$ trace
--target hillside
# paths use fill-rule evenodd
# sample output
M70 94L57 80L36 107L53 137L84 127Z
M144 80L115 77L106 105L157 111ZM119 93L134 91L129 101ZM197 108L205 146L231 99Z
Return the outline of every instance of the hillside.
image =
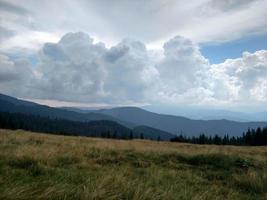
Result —
M0 112L0 128L19 129L28 130L36 132L43 132L51 134L66 135L86 136L95 137L110 137L116 134L114 137L122 138L126 138L130 136L131 129L125 127L113 121L103 120L84 122L72 121L60 119L52 119L33 115L29 115L16 113L6 113Z
M129 139L138 138L142 135L143 139L144 138L155 140L159 138L162 140L169 140L175 137L174 135L155 129L148 127L139 127L132 129L126 127L114 121L106 120L99 120L86 122L78 121L73 121L62 119L55 119L47 117L43 117L36 115L29 115L20 113L16 113L0 112L0 128L15 129L13 130L19 129L28 130L36 132L43 132L52 134L65 135L87 136L92 137L112 138Z
M81 123L96 121L108 121L117 127L121 126L120 130L126 130L128 131L122 131L123 135L116 130L118 134L116 137L122 137L126 138L130 136L130 131L135 128L135 124L127 121L115 118L115 117L100 113L94 112L86 112L84 113L70 110L66 109L54 108L15 98L6 95L0 94L0 115L3 115L3 113L14 113L23 115L27 118L31 118L37 123L35 116L43 118L50 118L48 119L40 119L46 121L46 126L54 127L52 132L49 128L46 130L36 126L32 128L32 124L29 124L27 130L40 131L46 132L61 133L68 134L66 133L82 135L91 136L94 131L94 136L99 136L105 132L105 134L108 132L113 134L115 130L113 126L102 124L105 128L101 128L99 124L97 129L92 132L92 128L87 128L89 127ZM169 133L163 132L163 131L147 127L150 131L149 134L143 133L146 138L157 139L159 135L162 140L168 140L174 136ZM136 137L140 137L140 131L133 134ZM57 124L54 120L61 120L61 124ZM76 128L71 128L69 124L75 124ZM20 120L25 121L23 118L19 118ZM14 128L12 127L2 127L3 128ZM0 122L0 128L1 126L1 120ZM62 123L65 119L66 121ZM166 138L166 134L168 135Z
M180 143L155 142L136 140L129 141L65 136L59 136L33 133L22 131L0 130L0 199L49 199L53 200L60 199L78 199L82 200L89 199L136 199L140 200L151 199L213 199L222 200L227 199L236 200L267 199L267 170L266 166L267 158L267 147L248 147L192 145Z
M170 139L174 138L174 134L171 134L167 132L159 130L160 129L156 129L146 126L137 126L133 128L133 132L138 138L141 135L145 136L144 137L149 139L150 138L154 140L165 140L169 141Z
M200 134L204 133L208 135L213 135L217 134L222 136L228 134L231 136L240 136L245 131L249 128L265 127L267 126L267 122L241 122L225 120L193 120L183 117L179 116L159 114L151 112L135 107L118 107L120 108L104 109L100 110L96 112L114 117L118 119L122 119L131 123L138 125L143 125L151 127L165 131L174 134L183 134L189 136L197 136Z
M61 119L73 121L84 122L103 120L113 121L131 129L140 126L150 127L150 130L154 129L154 131L158 128L156 135L163 131L172 134L183 134L189 136L197 136L203 133L207 135L213 135L217 134L221 136L227 134L231 136L239 136L249 128L255 129L258 127L267 127L267 122L240 122L225 120L194 120L179 116L159 114L151 112L135 107L121 107L109 109L96 110L85 112L85 113L73 111L67 109L53 108L26 101L23 101L15 98L0 94L0 112L6 112L27 114L40 116L44 117L48 117L52 119ZM161 138L166 138L163 134Z
M58 108L55 108L38 104L31 102L22 100L15 98L2 94L0 94L0 111L3 112L23 113L24 114L36 115L46 117L63 119L75 121L81 121L85 122L99 120L110 120L115 121L125 126L130 127L135 126L129 123L128 123L107 115L98 113L81 113L67 110Z
M213 107L209 107L185 106L178 106L156 105L148 105L141 107L146 110L157 113L161 113L179 116L183 116L191 119L200 120L219 120L224 119L232 121L248 122L255 121L267 121L267 112L259 112L250 110L246 110L246 109L242 111L241 110L237 111L233 110L221 109ZM263 110L266 108L262 108Z

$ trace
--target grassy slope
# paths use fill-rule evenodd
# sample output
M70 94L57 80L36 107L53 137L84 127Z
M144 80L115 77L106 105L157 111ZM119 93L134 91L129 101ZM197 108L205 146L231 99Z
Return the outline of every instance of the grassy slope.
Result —
M145 141L136 140L132 141L113 140L77 137L71 137L37 134L21 131L0 130L0 199L154 199L257 199L267 199L267 147L261 147L206 146L174 143Z

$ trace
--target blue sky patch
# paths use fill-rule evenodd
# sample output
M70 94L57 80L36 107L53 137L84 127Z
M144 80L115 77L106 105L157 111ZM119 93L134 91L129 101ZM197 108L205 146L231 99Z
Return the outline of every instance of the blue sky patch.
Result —
M215 64L221 63L225 61L226 59L230 58L234 59L235 58L241 57L243 52L247 51L251 53L252 53L258 50L267 49L267 34L264 35L258 36L252 36L243 38L238 40L226 42L227 43L206 44L202 44L200 50L203 55L207 58L209 59L210 63Z

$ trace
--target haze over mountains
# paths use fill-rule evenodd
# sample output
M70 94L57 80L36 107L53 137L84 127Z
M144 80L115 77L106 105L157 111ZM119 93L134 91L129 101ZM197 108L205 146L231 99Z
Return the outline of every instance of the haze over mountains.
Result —
M38 120L30 116L36 116L40 117L42 121L56 126L56 130L62 129L63 132L67 128L68 130L68 123L74 122L74 128L81 126L86 128L84 129L78 130L77 135L91 136L92 133L85 134L85 130L89 131L95 131L94 135L100 135L101 131L113 133L116 132L117 136L121 137L124 133L127 138L132 131L133 137L140 137L141 133L144 138L152 139L155 140L159 138L162 140L168 140L176 136L167 132L150 127L136 125L130 122L125 121L115 118L111 116L95 112L85 113L76 112L64 109L59 108L55 108L42 105L27 101L20 100L6 95L0 94L0 113L17 113L24 114L25 118L29 118L29 120L35 120L38 124ZM63 119L63 123L58 121L61 125L57 125L55 120L60 120L58 119ZM80 125L75 122L82 122ZM21 120L24 116L19 116ZM74 134L71 129L70 134ZM88 125L84 123L90 122ZM47 119L48 116L51 120ZM65 123L66 127L63 126ZM93 127L91 122L93 122ZM14 117L13 115L10 117ZM95 122L99 121L99 123Z
M267 122L239 122L227 120L193 120L185 117L170 115L159 114L147 111L139 108L133 107L122 107L120 108L115 108L111 109L99 110L98 113L105 114L113 117L119 119L123 119L127 121L131 122L135 124L142 125L141 124L152 127L169 132L175 134L184 134L190 136L196 136L202 133L209 135L213 135L217 134L222 136L223 135L228 134L232 136L236 136L241 135L243 131L247 130L249 128L263 127L267 126Z
M267 121L267 111L263 111L259 112L255 111L246 112L238 111L234 111L222 109L215 109L199 107L194 107L184 106L178 107L162 105L148 105L139 107L147 111L164 114L178 116L183 116L187 118L198 120L221 120L223 119L233 121L243 122L260 121L264 122ZM100 110L102 108L84 107L61 107L61 108L77 112L84 113L88 113L96 110Z
M254 111L246 112L238 111L234 111L222 109L215 109L199 107L194 107L184 106L178 107L159 105L150 105L142 107L144 108L144 109L152 112L161 113L179 116L183 116L191 119L204 120L224 119L228 120L245 122L254 121L267 121L267 112L265 111Z
M203 133L207 135L213 135L217 134L221 136L227 134L231 136L239 136L249 128L265 127L267 126L267 122L241 122L226 120L193 120L185 117L179 116L160 114L155 113L136 107L120 107L116 108L77 112L79 110L71 109L71 110L59 108L53 108L26 101L24 101L4 95L0 95L0 111L3 112L20 113L32 115L36 115L44 117L48 117L54 119L62 119L83 122L102 120L114 121L132 130L137 134L147 134L147 137L153 137L154 139L159 136L162 138L167 140L177 134L183 134L189 136L197 136Z

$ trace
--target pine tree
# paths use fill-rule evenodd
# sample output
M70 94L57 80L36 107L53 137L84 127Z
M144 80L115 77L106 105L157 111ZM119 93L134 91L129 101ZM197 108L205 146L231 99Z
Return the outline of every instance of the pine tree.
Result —
M129 138L130 140L134 138L133 136L133 132L131 130Z

